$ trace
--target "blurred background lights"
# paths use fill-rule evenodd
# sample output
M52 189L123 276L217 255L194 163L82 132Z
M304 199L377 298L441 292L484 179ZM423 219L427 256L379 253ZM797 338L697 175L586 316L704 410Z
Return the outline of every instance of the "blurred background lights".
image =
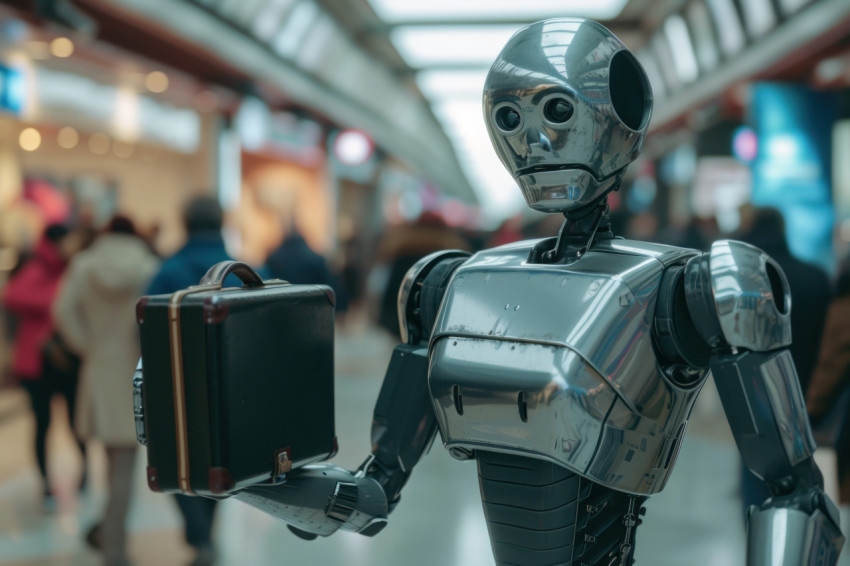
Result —
M749 127L743 126L734 131L732 142L732 150L735 157L744 163L748 163L754 160L757 154L758 146L758 141L757 136L753 129Z
M94 133L89 139L88 145L90 150L97 155L104 155L109 151L110 145L110 139L105 133Z
M71 149L77 146L79 141L79 135L75 129L71 127L62 127L57 134L57 141L60 147L67 149Z
M70 57L74 52L74 45L72 41L65 37L57 37L50 42L49 47L50 52L53 56L61 58Z
M145 76L145 85L148 90L155 93L161 93L167 90L169 86L169 80L167 75L160 71L154 71Z
M374 149L373 143L369 137L363 132L356 130L346 130L339 133L335 140L333 145L334 153L342 164L353 166L363 164L371 157Z
M839 236L842 241L846 242L850 242L850 219L846 219L840 224L839 231Z
M34 151L40 147L42 139L39 131L31 127L26 127L19 135L19 144L22 149L26 151Z
M782 135L776 135L772 137L767 144L766 150L769 155L778 159L796 159L799 155L800 150L798 141L793 135L787 134Z

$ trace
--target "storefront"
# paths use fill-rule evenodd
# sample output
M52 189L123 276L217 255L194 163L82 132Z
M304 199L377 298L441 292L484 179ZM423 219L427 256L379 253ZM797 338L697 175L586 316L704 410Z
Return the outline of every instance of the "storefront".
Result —
M5 248L27 249L47 222L89 223L97 227L118 211L131 217L143 232L156 236L155 243L164 251L174 250L182 238L179 213L183 201L191 194L215 189L215 151L206 140L213 139L219 122L214 104L199 105L204 88L186 77L122 53L120 65L115 55L108 56L96 45L75 46L69 38L49 34L13 20L6 22L0 34L0 64L4 80L0 84L0 102L4 111L0 119L0 216L0 242Z

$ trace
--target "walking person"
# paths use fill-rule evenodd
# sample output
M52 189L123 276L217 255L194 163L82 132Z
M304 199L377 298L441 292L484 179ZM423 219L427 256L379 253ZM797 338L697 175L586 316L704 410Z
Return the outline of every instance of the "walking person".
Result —
M166 259L148 287L146 294L152 295L171 293L197 284L209 268L219 262L232 259L227 253L221 231L223 226L223 211L215 197L201 196L190 200L184 208L183 217L187 238L185 245L172 256ZM176 494L175 498L185 524L185 541L197 551L192 566L207 566L215 562L215 552L211 537L217 500L200 497L193 497ZM225 281L225 286L241 286L241 282L233 275L229 275Z
M56 504L50 484L47 467L46 438L50 422L51 400L55 393L61 393L67 402L69 419L74 417L76 382L75 360L66 356L63 365L61 346L53 338L54 329L51 310L68 259L75 251L75 241L67 227L61 224L52 224L46 228L32 255L14 274L4 289L2 300L4 308L16 318L16 330L12 353L12 375L27 392L35 419L35 433L34 446L36 459L42 482L43 502L45 510L55 510ZM84 454L82 442L80 447Z
M840 505L850 505L850 420L847 419L848 399L843 393L850 384L850 261L845 261L840 271L836 284L836 295L829 307L817 363L807 393L807 408L813 424L816 428L825 421L833 421L835 428L834 446L837 458L839 493Z
M326 284L334 290L335 298L335 308L337 313L342 313L346 311L348 306L348 298L339 276L332 272L325 258L311 249L293 220L289 224L288 231L279 247L270 254L266 261L266 266L272 277L284 280L294 284Z
M135 304L159 264L143 240L137 236L133 223L126 217L116 216L88 249L79 253L73 260L63 281L53 309L57 329L68 346L82 358L82 364L76 423L77 429L82 436L98 438L103 444L107 453L109 493L106 508L100 523L92 528L86 537L88 542L103 552L107 566L124 566L129 564L126 548L126 518L130 502L134 463L138 449L132 412L128 409L132 393L131 376L140 355L135 316Z

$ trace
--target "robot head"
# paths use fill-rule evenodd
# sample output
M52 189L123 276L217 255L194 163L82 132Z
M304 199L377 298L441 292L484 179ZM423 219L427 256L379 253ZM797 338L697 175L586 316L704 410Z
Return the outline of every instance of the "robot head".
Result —
M529 206L543 212L565 212L587 205L614 188L626 166L638 156L649 124L652 104L652 94L646 75L635 57L608 29L593 21L570 18L558 18L538 22L520 30L510 39L489 71L484 88L483 105L489 136L500 159L519 185Z

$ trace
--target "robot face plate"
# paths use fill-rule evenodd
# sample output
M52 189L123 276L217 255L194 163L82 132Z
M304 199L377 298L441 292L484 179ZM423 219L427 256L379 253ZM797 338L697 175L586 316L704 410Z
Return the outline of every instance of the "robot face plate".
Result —
M639 153L650 120L652 96L646 75L637 60L619 40L599 23L582 19L560 18L535 23L517 32L503 49L488 74L483 96L485 119L491 140L501 161L519 184L530 207L547 212L567 211L588 204L612 189L619 174Z

